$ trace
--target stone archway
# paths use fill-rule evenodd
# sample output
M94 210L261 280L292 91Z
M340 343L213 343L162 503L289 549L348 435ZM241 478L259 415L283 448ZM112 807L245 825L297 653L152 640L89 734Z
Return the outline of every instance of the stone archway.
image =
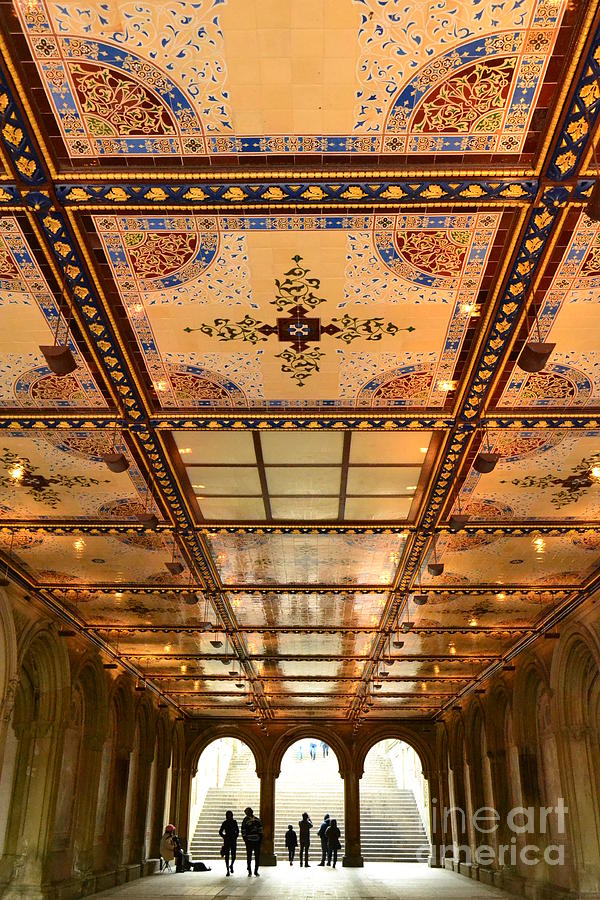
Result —
M366 862L429 862L431 858L431 810L430 781L421 756L410 741L395 734L384 737L381 731L371 736L361 749L360 807L361 851Z
M554 655L551 673L554 705L562 739L557 742L557 747L569 811L566 822L569 832L573 866L576 874L578 893L595 892L600 881L600 778L598 774L600 760L600 643L592 631L581 625L574 625L564 633ZM555 840L565 840L566 835L558 833Z
M193 857L205 860L218 859L222 841L217 835L227 810L231 810L240 828L246 807L251 807L256 815L260 815L261 782L256 773L256 759L253 749L248 742L238 735L221 735L206 743L197 757L190 787L190 801L189 824L187 834L188 848Z
M16 740L15 759L3 857L0 866L0 884L8 885L2 896L41 898L44 892L57 799L57 789L70 691L69 661L64 646L57 638L54 628L46 623L36 623L24 629L19 642L19 683L16 691L12 727Z

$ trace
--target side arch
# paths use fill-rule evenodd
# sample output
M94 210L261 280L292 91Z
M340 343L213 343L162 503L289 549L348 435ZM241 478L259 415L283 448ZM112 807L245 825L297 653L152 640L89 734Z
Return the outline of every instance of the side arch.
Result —
M399 723L391 723L383 725L368 733L357 745L353 757L355 770L358 777L362 777L364 770L364 765L367 755L376 744L384 740L400 740L412 747L417 754L421 763L424 778L430 779L436 770L434 742L434 735L429 739L417 734L410 728Z
M220 724L209 728L196 738L187 750L185 756L185 766L192 778L196 773L199 759L204 750L213 742L222 738L232 738L240 740L248 746L252 752L254 757L257 777L261 778L267 767L267 762L264 749L259 740L251 733L233 723L231 724Z

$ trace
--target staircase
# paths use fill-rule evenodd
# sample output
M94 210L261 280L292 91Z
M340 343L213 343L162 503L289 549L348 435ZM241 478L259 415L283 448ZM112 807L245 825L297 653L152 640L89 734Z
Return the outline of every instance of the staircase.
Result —
M361 841L363 857L368 862L413 862L423 860L423 855L417 856L417 850L429 844L412 791L398 789L392 765L385 756L371 757L360 785L361 809ZM315 866L320 860L320 842L316 833L326 812L337 819L341 834L342 849L339 853L340 862L344 852L344 791L335 754L322 759L320 746L317 759L284 758L281 774L276 782L275 852L280 862L287 860L285 834L288 824L292 824L298 834L298 823L304 811L308 812L313 822L309 860ZM259 814L259 783L256 777L253 757L249 749L237 742L222 788L211 788L207 793L190 849L192 859L217 860L222 842L218 832L227 809L232 809L240 827L245 806L250 806ZM240 837L238 848L243 857L244 846Z
M223 842L218 833L225 816L226 810L231 809L241 829L241 823L244 816L244 809L249 806L253 808L255 815L259 815L259 783L256 772L254 759L250 749L236 740L234 750L226 777L222 787L209 789L204 802L190 847L191 858L195 860L216 860L220 858L220 849ZM238 849L245 858L244 846L240 836Z
M430 844L412 790L399 789L391 762L383 755L372 756L373 750L360 783L361 821L361 849L365 861L380 862L427 862Z

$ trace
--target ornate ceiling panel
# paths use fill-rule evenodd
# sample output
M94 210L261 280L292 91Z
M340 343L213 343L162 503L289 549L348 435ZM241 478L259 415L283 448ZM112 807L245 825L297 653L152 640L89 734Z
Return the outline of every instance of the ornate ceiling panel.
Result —
M128 672L185 716L302 720L328 716L353 720L433 717L481 685L529 643L550 636L599 584L600 415L596 316L600 286L600 227L585 214L596 168L590 137L600 115L600 14L595 3L548 0L496 3L399 0L185 0L173 7L155 0L119 4L0 0L0 565L32 598L62 615L65 635L78 629L100 647L106 664ZM77 369L63 378L50 371L39 348L56 341L72 350ZM543 370L526 374L517 362L527 340L556 344ZM111 473L102 458L113 449L124 454L128 469ZM488 450L499 455L492 472L480 474L476 456Z
M481 475L472 467L462 487L461 495L461 508L475 520L496 521L520 519L547 521L564 518L589 521L597 521L600 511L600 455L598 451L598 439L600 432L595 430L579 431L540 430L515 432L508 430L491 429L489 433L491 446L502 456L493 473ZM590 534L585 542L592 550L594 535Z
M397 569L404 543L403 538L396 534L364 535L329 534L299 535L242 535L214 534L207 539L223 582L227 585L293 585L305 583L319 585L390 585Z
M365 0L306 3L300 0L266 6L258 0L184 2L172 9L154 0L124 7L120 6L17 0L16 7L33 64L28 67L45 90L38 107L53 113L61 153L74 161L99 163L104 158L182 157L197 161L207 156L337 154L390 154L405 160L440 157L530 161L544 138L539 125L556 102L575 19L566 1L528 0L518 4L477 5L470 0L428 6L412 1L399 17L396 0Z
M127 315L148 378L162 407L238 408L309 407L444 407L469 334L482 311L482 302L497 275L513 215L496 211L474 214L302 216L93 216L89 243L101 242L107 271Z

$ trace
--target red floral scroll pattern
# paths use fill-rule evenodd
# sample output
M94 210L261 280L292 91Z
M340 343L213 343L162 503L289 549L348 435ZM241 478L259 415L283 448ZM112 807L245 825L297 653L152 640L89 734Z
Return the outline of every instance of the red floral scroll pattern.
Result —
M512 58L501 58L473 63L454 75L431 92L422 103L414 118L413 130L428 133L466 133L479 130L490 131L489 124L483 125L482 120L490 114L499 114L506 104L516 61Z
M459 232L451 236L447 231L426 231L421 230L397 232L395 238L397 247L403 258L422 272L443 277L455 277L461 272L465 257L469 237L467 232Z
M90 133L99 136L138 135L154 135L175 134L175 128L167 111L157 98L146 87L123 73L89 63L77 63L71 67L71 73L83 114L86 120Z
M184 232L167 232L163 233L151 233L143 235L131 235L136 238L143 237L143 242L137 246L128 247L132 267L138 277L143 278L162 278L172 274L180 269L193 258L197 248L198 238L196 234Z

